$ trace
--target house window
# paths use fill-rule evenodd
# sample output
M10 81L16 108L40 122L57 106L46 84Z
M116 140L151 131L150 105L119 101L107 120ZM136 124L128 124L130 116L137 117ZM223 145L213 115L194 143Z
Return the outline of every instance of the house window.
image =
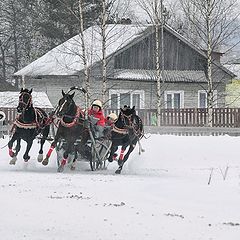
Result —
M165 91L164 97L165 103L165 107L169 109L176 109L183 108L184 106L184 92L182 91Z
M198 93L198 108L207 108L207 91L205 90L199 90ZM214 90L213 93L213 106L216 107L217 107L217 90Z
M143 109L144 107L144 91L142 90L134 90L136 91L128 90L111 90L109 91L110 99L110 108L115 109L120 109L118 108L125 106L123 105L135 106L136 109Z
M111 94L111 108L113 109L117 109L118 107L118 95L116 94Z

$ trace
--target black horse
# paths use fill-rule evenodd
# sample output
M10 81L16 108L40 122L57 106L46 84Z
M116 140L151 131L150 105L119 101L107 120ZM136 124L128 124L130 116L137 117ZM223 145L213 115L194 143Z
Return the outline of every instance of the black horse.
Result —
M18 152L19 152L21 147L20 143L22 139L27 142L26 150L23 156L24 161L26 162L30 159L29 152L33 143L33 141L38 134L42 135L40 142L40 148L38 157L38 161L41 162L43 159L43 146L47 137L48 137L50 127L49 124L49 118L47 113L42 109L37 107L33 107L32 98L32 90L25 89L21 89L19 98L19 102L17 108L18 116L15 120L12 130L13 131L13 135L11 139L8 143L9 153L10 157L12 157L10 164L15 164L17 159ZM15 152L12 150L13 144L16 140L17 142Z
M122 146L121 149L120 155L118 161L119 168L115 171L115 173L120 174L124 164L128 159L130 154L134 149L137 143L143 136L143 124L141 119L137 114L136 116L135 105L132 109L128 106L124 106L123 110L121 107L120 112L117 121L115 122L112 130L111 135L112 146L110 150L110 154L108 159L110 163L111 162L116 158L116 154L114 153L118 150L118 146ZM129 148L126 154L124 156L124 152L129 145Z
M46 156L42 163L43 165L47 165L50 157L53 150L56 146L58 142L63 141L65 142L64 147L64 151L63 156L58 167L58 172L62 172L68 160L69 153L75 153L71 169L74 170L77 157L76 147L80 147L75 143L80 142L81 137L83 137L85 132L84 123L84 114L82 110L75 103L73 99L75 93L70 94L66 93L62 90L63 97L59 100L58 106L55 111L55 115L60 118L56 135Z

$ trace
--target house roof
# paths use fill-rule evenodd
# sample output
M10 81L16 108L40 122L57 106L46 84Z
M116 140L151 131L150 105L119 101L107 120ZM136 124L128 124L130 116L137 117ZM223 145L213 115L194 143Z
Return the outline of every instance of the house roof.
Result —
M76 74L84 68L82 57L82 48L80 35L77 35L72 38L48 52L41 57L15 73L13 75L18 76L25 75L23 76L54 75L72 75ZM108 24L106 32L107 40L106 45L107 57L119 49L126 45L131 41L141 35L143 31L147 29L147 26L131 25L122 25L120 24L116 25ZM99 26L92 26L84 31L84 41L86 45L87 59L88 66L89 66L101 60L102 53L101 50L101 34Z
M19 92L13 92L8 91L4 92L0 92L0 108L16 108L18 104L19 98ZM34 107L49 108L53 108L53 107L46 93L44 92L34 92L33 90L32 94L33 104Z
M17 89L18 88L5 81L0 81L0 87L1 85L0 92L5 91L16 91Z
M236 75L236 78L240 80L240 59L239 62L237 62L229 64L224 64L224 68L225 67Z
M84 66L82 58L82 47L80 35L77 35L60 45L54 48L33 62L15 73L14 76L34 76L57 75L76 75L80 71L84 69ZM106 56L109 57L122 51L128 48L137 42L142 40L148 34L154 31L153 25L149 24L144 26L142 25L108 24L106 31ZM102 52L101 31L99 25L90 27L84 31L84 41L86 49L87 61L87 65L90 66L98 62L102 59ZM176 36L178 38L201 55L206 58L206 54L194 45L183 36L169 26L165 25L165 30ZM223 66L217 63L213 63L233 77L235 75Z
M204 71L179 71L177 70L173 71L165 70L163 76L163 80L166 82L190 82L203 83L207 82L207 80ZM140 81L142 80L146 81L150 81L153 79L157 80L156 79L156 72L155 70L151 70L131 69L126 69L122 70L118 69L120 70L116 70L112 78L113 79L132 80L136 80Z

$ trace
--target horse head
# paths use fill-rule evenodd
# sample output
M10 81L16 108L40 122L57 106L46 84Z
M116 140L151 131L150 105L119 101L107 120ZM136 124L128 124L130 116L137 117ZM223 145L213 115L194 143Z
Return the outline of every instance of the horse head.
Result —
M22 113L30 107L32 107L32 88L31 90L25 89L22 88L20 92L19 101L17 108L17 112L20 113Z
M72 94L66 93L62 90L62 93L63 97L59 100L58 105L56 109L55 114L59 117L61 117L65 115L72 115L70 114L74 112L72 112L76 106L76 105L73 99L75 93Z
M133 119L136 114L135 106L131 107L126 105L122 108L120 108L120 112L119 119L121 119L122 123L123 123L124 127L132 127Z

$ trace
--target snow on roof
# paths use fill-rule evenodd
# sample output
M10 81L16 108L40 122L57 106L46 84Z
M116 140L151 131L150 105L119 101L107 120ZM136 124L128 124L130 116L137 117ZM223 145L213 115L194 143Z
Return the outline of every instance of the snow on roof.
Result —
M48 75L71 75L75 74L83 69L82 52L82 48L80 35L77 35L72 38L48 52L44 55L30 64L18 71L13 75L18 76L23 75L27 76ZM131 25L124 25L118 24L116 25L111 24L107 25L106 34L107 38L106 42L106 46L107 56L108 56L125 46L147 29L147 26ZM96 25L89 28L84 31L84 42L86 46L87 58L88 67L89 66L98 61L101 60L102 53L100 27Z
M19 92L12 92L8 91L6 92L0 92L0 107L3 108L13 108L17 107L19 98ZM44 92L32 92L33 105L34 107L49 108L53 108L53 107L46 93Z
M228 70L232 72L237 76L236 78L240 80L240 63L235 63L231 64L224 64L224 67L228 69Z
M189 71L169 70L165 70L163 75L164 81L169 82L207 82L207 80L204 71L193 71L189 70ZM152 70L132 69L127 69L121 70L123 69L117 69L113 77L115 79L137 80L151 80L155 79L156 81L157 74L156 76L156 71Z

